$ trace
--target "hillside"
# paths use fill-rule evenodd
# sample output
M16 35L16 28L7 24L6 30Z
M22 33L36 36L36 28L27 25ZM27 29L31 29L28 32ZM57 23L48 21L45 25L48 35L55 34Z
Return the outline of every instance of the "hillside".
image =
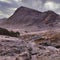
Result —
M16 10L13 15L8 18L3 24L6 25L6 24L16 26L22 27L22 26L26 27L25 26L29 27L34 26L41 28L46 27L57 27L55 26L60 27L60 15L59 15L54 12L49 10L49 11L42 12L34 10L35 9L32 9L25 7L22 6Z

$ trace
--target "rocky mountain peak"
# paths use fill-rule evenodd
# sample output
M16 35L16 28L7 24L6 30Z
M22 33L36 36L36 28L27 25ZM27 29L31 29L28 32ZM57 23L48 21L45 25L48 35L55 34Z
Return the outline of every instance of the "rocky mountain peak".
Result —
M22 6L20 7L19 7L11 17L9 17L5 23L6 24L11 24L16 25L20 26L18 25L31 26L35 26L39 27L37 26L41 27L54 26L52 25L56 26L53 24L57 21L55 20L58 20L58 16L60 16L54 12L50 10L43 12L38 11L27 7Z
M22 12L24 11L27 12L25 11L30 12L35 12L42 13L38 11L27 7L22 6L20 7L14 12L22 11Z

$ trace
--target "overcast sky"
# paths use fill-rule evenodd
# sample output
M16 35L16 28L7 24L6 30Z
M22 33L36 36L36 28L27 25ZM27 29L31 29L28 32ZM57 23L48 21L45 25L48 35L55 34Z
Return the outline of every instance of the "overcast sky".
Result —
M11 16L17 8L21 6L25 6L31 8L41 11L51 10L56 12L56 13L60 14L60 0L0 0L0 18L3 18Z

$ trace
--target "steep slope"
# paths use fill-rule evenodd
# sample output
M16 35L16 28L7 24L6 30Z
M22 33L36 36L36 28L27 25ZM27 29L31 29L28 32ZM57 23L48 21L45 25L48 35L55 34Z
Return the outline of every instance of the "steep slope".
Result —
M16 24L16 23L20 24L24 23L23 24L27 23L31 23L36 19L41 18L37 16L40 16L41 14L42 13L35 10L30 9L25 7L21 7L17 9L13 15L9 18L8 17L8 21L7 22L12 24Z
M14 14L10 17L9 17L5 23L6 24L15 25L19 26L20 25L29 26L27 27L32 26L44 27L51 26L51 27L55 26L57 20L57 23L60 19L60 17L58 20L59 15L52 11L40 12L26 7L21 6L21 7L16 10Z

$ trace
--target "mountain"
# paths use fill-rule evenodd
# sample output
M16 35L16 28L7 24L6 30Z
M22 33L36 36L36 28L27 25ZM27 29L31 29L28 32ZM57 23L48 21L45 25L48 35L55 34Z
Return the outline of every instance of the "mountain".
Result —
M15 25L20 26L24 25L22 26L27 26L27 27L31 26L44 27L49 27L60 26L59 24L60 22L60 15L59 15L54 12L49 10L49 11L42 12L32 9L25 7L22 6L16 10L13 15L8 18L4 23L5 24L13 25L14 26Z

